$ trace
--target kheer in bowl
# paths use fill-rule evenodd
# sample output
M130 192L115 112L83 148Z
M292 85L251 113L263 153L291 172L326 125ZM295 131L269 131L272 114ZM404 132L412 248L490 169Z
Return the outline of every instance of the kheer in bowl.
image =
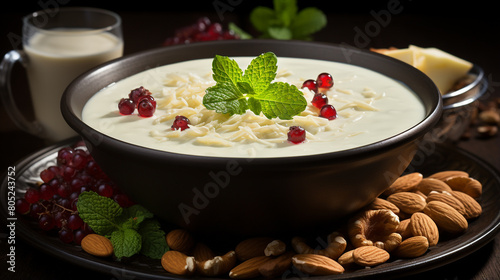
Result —
M259 40L237 40L194 44L156 49L124 57L97 67L80 76L68 87L61 101L62 113L69 125L83 137L92 155L106 173L131 197L167 222L198 232L240 234L245 235L297 231L329 224L365 206L385 190L407 167L418 147L418 141L438 122L442 109L442 100L437 88L427 76L403 62L379 54L338 45L293 41ZM133 91L143 88L156 104L146 117L135 111L124 114L118 104ZM322 107L317 107L316 90L303 87L305 81L316 78L319 74L330 74L333 80L333 86L319 90L334 114L324 115ZM300 128L305 139L297 142L289 139L293 128ZM184 128L175 126L181 116ZM290 114L290 108L300 109Z

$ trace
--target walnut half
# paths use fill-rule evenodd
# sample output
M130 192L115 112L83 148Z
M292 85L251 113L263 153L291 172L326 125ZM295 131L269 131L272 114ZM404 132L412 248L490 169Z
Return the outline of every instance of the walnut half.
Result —
M369 210L362 212L354 217L349 221L348 230L349 237L352 243L355 247L368 246L376 246L389 252L398 247L402 240L402 238L400 234L396 232L400 222L398 216L390 210L384 209L378 210Z

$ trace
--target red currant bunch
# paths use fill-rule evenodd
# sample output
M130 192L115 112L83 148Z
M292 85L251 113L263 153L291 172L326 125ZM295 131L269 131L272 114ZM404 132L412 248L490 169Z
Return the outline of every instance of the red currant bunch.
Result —
M133 90L129 93L128 98L123 98L118 102L118 107L120 114L125 115L129 115L133 113L137 109L139 116L144 117L152 117L156 109L156 102L154 98L148 90L142 86Z

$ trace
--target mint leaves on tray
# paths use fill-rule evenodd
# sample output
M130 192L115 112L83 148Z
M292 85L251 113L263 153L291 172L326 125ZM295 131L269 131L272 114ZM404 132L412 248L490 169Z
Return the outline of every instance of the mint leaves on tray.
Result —
M165 239L165 232L161 230L159 222L153 218L153 214L143 207L137 204L127 208L122 208L114 200L100 195L94 192L89 191L80 193L77 204L77 209L82 220L88 224L96 234L102 235L110 238L114 251L115 256L119 259L123 257L130 257L138 253L140 253L154 259L161 259L162 255L169 249Z
M214 110L219 113L228 114L244 114L248 108L257 115L262 112L269 119L273 118L290 119L304 110L307 104L307 102L302 93L296 86L281 82L271 82L276 78L277 64L277 58L275 54L271 52L267 52L253 59L244 72L240 68L236 62L228 57L216 55L212 64L213 77L217 84L207 89L203 101L203 105L210 110Z

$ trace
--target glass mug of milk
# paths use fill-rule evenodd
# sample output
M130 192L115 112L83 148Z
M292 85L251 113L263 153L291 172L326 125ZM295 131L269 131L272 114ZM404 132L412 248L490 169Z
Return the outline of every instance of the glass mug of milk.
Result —
M12 50L5 55L0 66L0 93L6 111L16 125L23 130L47 140L47 142L54 142L68 138L77 134L65 123L60 110L60 99L66 87L78 76L88 70L102 63L123 56L123 39L121 27L121 18L115 13L105 10L93 8L60 8L55 11L42 11L36 12L23 18L23 50ZM21 62L26 69L33 106L35 121L28 121L16 105L10 83L10 76L13 65L17 62Z

